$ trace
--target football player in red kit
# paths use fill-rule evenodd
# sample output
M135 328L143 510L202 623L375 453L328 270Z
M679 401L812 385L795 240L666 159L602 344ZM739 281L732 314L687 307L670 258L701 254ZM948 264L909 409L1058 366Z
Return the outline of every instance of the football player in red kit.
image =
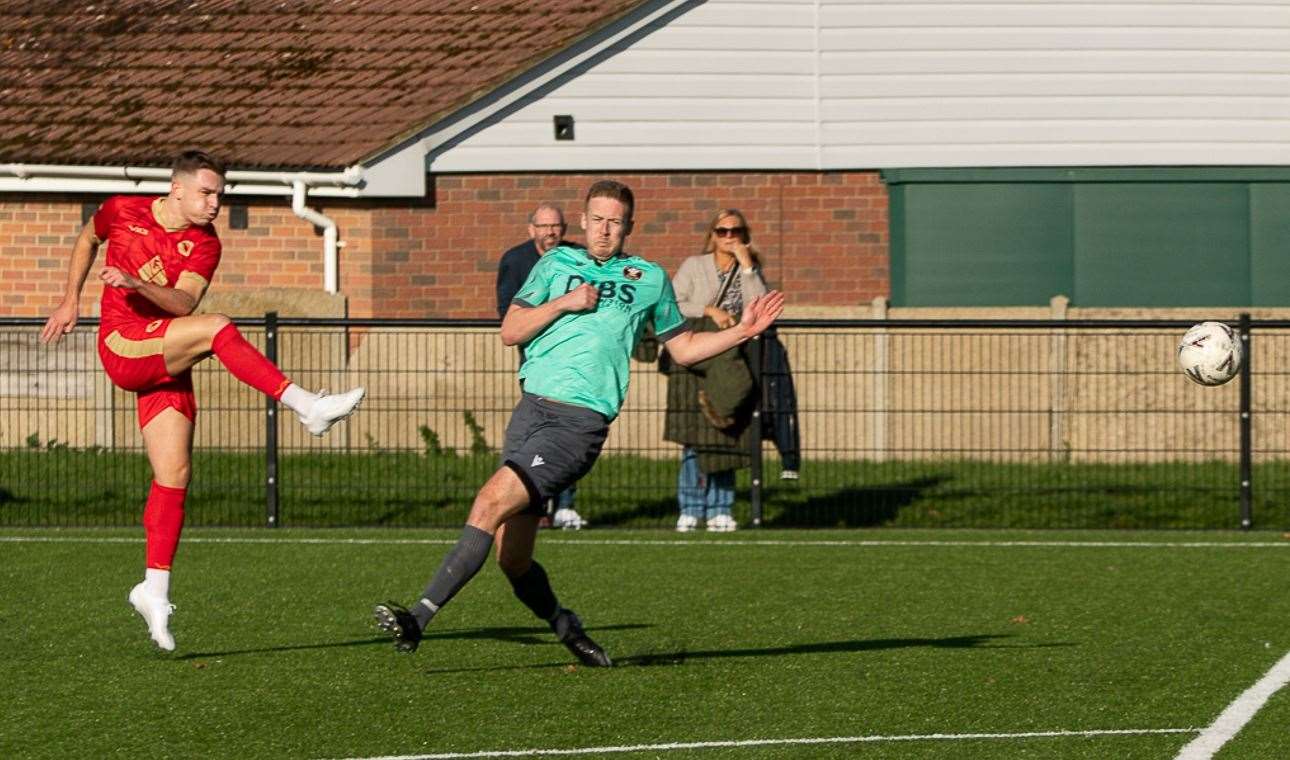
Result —
M64 297L41 331L42 343L56 342L76 326L81 291L100 245L106 243L105 266L97 273L104 284L97 349L103 366L114 385L137 394L138 421L154 477L142 518L146 536L146 577L129 592L128 600L147 623L152 640L164 651L176 647L168 626L172 606L169 600L170 570L180 535L189 480L196 408L190 368L213 353L236 378L291 407L312 434L320 435L354 410L365 393L361 386L343 394L317 395L297 386L245 339L226 315L194 314L220 261L221 245L211 224L219 212L226 171L222 162L201 150L182 152L173 163L170 192L164 197L114 196L104 202L73 246Z

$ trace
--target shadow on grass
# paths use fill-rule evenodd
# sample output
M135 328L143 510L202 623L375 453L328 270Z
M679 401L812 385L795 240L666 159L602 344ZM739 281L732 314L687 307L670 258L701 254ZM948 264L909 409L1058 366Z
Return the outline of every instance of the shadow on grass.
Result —
M768 499L768 513L763 522L764 527L777 528L872 527L886 524L894 520L902 509L922 498L926 492L952 479L949 475L934 475L900 482L869 486L846 487L823 493L801 493L794 496L792 491L783 491ZM674 520L678 512L677 501L673 495L641 502L628 508L608 509L594 513L593 522L596 527L629 527L644 524L654 525L667 524Z
M745 657L760 657L807 654L852 653L921 647L951 649L1034 649L1075 646L1067 643L1027 644L1010 644L997 641L1012 638L1012 635L990 635L986 634L935 638L900 638L823 642L782 647L760 647L756 648L690 651L686 650L666 653L646 653L619 658L617 662L621 665L650 666L684 664L687 660Z
M353 640L289 645L210 652L194 652L173 656L174 660L190 660L208 658L228 657L240 655L341 648L384 644L389 645L391 641L390 636L381 636Z
M924 493L951 479L948 475L937 475L889 484L843 488L829 493L808 495L800 501L780 500L783 505L763 521L764 527L870 527L884 525L894 520L901 510L921 498Z
M652 524L668 524L676 518L678 511L677 501L673 496L639 502L628 508L599 510L594 514L596 527L623 527L642 521Z
M788 655L853 653L922 647L948 649L1041 649L1076 646L1071 643L1010 644L999 641L1014 636L985 634L936 638L899 638L825 642L779 647L762 647L738 649L661 652L644 653L613 658L617 667L650 667L683 665L692 660L717 659L748 657L775 657ZM578 667L576 663L566 660L560 662L466 668L428 668L424 672L428 674L446 674ZM596 630L610 630L616 626L605 626ZM548 639L540 643L548 644L553 643ZM619 628L644 626L617 626Z
M526 645L555 644L548 627L518 627L497 627L435 631L424 636L423 642L432 642L438 640L493 640L501 642ZM223 651L185 653L172 658L178 660L187 660L280 652L301 651L375 645L391 645L392 639L387 634L373 637L343 641L297 644ZM652 627L646 624L623 624L597 627L601 631L628 630Z

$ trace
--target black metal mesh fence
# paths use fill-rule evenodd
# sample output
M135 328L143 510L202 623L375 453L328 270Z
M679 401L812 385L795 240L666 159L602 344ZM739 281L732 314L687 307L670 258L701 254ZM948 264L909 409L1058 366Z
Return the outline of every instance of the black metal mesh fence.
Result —
M762 437L759 468L739 470L735 514L741 524L814 527L869 526L1232 528L1242 524L1242 457L1250 471L1244 496L1255 527L1290 529L1290 471L1286 443L1290 323L1252 322L1249 379L1210 389L1192 385L1177 369L1174 357L1183 322L791 321L778 330L778 346L764 346ZM499 345L494 322L282 320L267 343L264 320L241 323L248 340L275 353L286 374L307 388L369 388L360 412L322 438L310 437L282 407L269 424L263 397L239 384L213 359L194 371L200 407L188 524L247 526L274 525L459 526L477 489L497 467L503 429L519 393L516 350ZM137 524L150 477L130 395L111 387L98 366L92 325L83 325L57 347L39 347L37 320L0 320L0 521L4 525L97 526ZM592 526L666 527L675 522L679 447L662 439L667 380L652 363L633 361L630 396L595 469L578 486L576 508ZM1248 382L1249 445L1242 451L1241 382ZM270 423L277 441L266 447Z

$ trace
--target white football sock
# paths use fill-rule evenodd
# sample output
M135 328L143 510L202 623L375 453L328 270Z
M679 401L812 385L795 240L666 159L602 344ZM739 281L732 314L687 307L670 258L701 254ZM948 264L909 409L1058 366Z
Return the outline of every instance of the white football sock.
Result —
M159 597L163 599L168 599L169 584L170 578L170 571L152 568L146 568L145 572L144 587L150 595Z
M319 397L318 395L307 391L292 382L283 392L280 398L281 403L303 416L310 410Z

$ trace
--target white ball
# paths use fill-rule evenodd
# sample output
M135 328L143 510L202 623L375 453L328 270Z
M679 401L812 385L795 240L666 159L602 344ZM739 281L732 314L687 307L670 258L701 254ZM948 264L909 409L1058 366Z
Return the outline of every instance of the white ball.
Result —
M1239 373L1243 359L1243 351L1240 338L1230 326L1219 322L1207 321L1195 325L1186 332L1178 346L1178 358L1180 366L1189 379L1201 385L1214 386L1226 383Z

